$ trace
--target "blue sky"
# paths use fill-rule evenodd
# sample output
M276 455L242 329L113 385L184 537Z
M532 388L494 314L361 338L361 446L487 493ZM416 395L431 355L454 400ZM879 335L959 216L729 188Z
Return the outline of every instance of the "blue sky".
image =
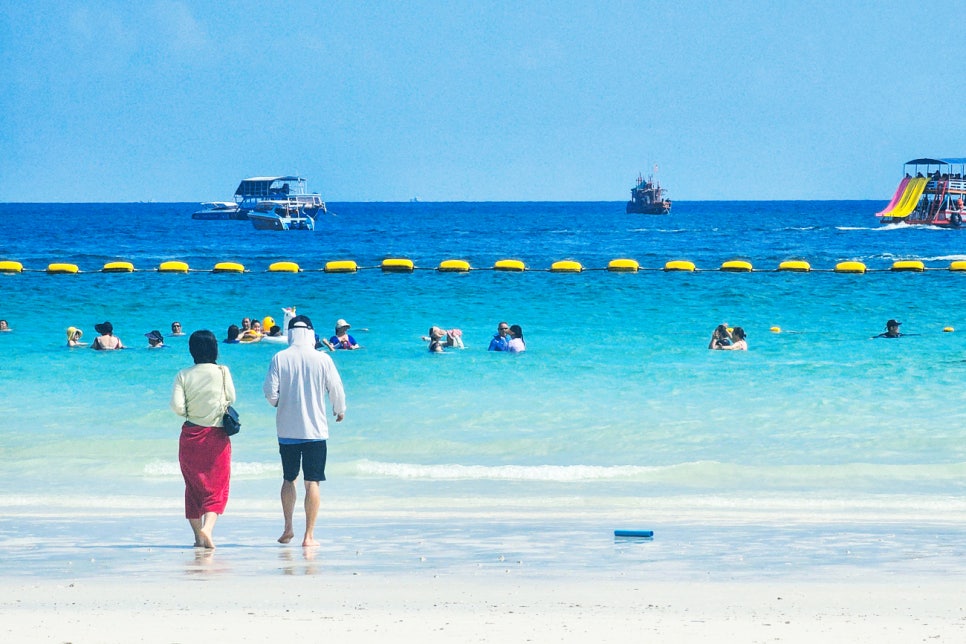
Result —
M241 177L299 173L329 201L466 200L625 200L637 174L654 168L673 199L890 199L905 160L921 156L966 156L961 64L966 56L966 36L950 17L966 16L966 2L947 2L933 9L898 2L489 2L194 2L93 2L6 2L0 12L0 58L4 80L0 94L0 201L194 201L229 199Z

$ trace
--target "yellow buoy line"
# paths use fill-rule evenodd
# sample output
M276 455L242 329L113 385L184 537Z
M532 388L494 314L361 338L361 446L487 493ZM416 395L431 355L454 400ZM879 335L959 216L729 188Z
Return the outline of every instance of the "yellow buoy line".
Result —
M747 260L727 260L716 269L701 269L689 260L670 260L661 267L642 267L635 259L623 258L611 260L606 267L589 268L574 260L560 260L543 269L528 267L523 261L515 259L500 259L490 267L472 267L468 261L460 259L446 259L434 267L419 267L409 258L388 258L373 266L360 266L353 260L328 261L322 268L305 269L293 261L278 261L269 265L265 272L278 273L322 272L329 273L354 273L361 270L380 270L387 273L411 273L417 270L462 273L481 270L510 272L541 271L557 273L577 273L589 271L629 272L652 271L675 272L829 272L851 274L863 274L869 272L916 272L935 271L966 272L966 260L952 261L948 267L928 267L920 260L897 260L887 269L870 269L862 262L850 260L838 262L833 268L815 269L805 260L786 260L773 269L757 269ZM151 272L168 273L207 272L216 273L241 273L252 272L241 263L230 261L219 262L209 269L191 268L186 262L174 260L161 262L157 268L138 269L129 261L113 261L105 263L101 269L83 271L75 263L53 262L43 269L27 269L19 262L11 260L0 260L0 273L44 272L50 274L113 273Z

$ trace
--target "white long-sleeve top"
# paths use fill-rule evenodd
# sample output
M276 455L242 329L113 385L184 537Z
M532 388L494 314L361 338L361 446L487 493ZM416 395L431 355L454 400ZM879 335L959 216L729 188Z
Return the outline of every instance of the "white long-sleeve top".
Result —
M173 411L194 424L207 427L221 427L223 423L222 419L227 406L235 401L236 394L230 372L226 367L208 363L202 363L179 371L175 379L170 405Z
M335 416L345 414L346 402L342 381L334 363L328 355L315 350L315 334L311 329L296 328L289 330L289 347L277 353L272 359L263 384L263 392L268 402L277 408L276 417L277 434L279 438L311 440L326 440L329 436L324 397L327 393Z

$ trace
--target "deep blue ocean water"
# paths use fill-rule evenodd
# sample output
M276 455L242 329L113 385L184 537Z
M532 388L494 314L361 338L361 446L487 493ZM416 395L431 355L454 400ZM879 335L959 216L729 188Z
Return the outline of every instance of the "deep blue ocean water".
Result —
M179 517L178 419L167 407L175 372L191 363L186 337L168 339L165 351L148 351L144 333L181 321L187 332L206 327L221 336L244 316L281 318L281 307L295 305L326 333L338 317L347 319L363 350L332 354L345 380L349 409L345 422L331 428L326 502L345 511L436 513L512 508L550 513L621 513L638 522L756 509L767 516L811 520L824 513L866 514L876 520L921 510L938 517L959 506L966 484L963 396L966 350L966 275L948 271L949 262L966 258L966 231L878 225L873 215L883 202L676 202L672 216L627 215L621 203L334 203L314 233L255 231L248 222L204 222L189 218L197 204L0 204L0 258L22 262L25 273L0 276L0 315L14 330L0 335L0 506L163 507ZM233 508L274 511L279 477L273 410L261 397L261 381L277 344L223 345L220 359L234 374L244 426L234 444ZM111 353L65 347L65 329L72 324L95 338L94 325L106 319L131 350ZM522 325L529 351L519 355L487 353L486 346L500 320ZM431 356L420 338L433 325L462 328L467 349ZM709 333L721 322L744 327L749 337L749 352L708 352ZM413 274L387 274L376 268L386 257L409 257L418 267ZM871 341L889 317L899 319L907 338ZM614 258L635 258L645 270L632 275L602 270ZM363 269L354 274L326 274L319 269L332 260L355 260ZM464 258L476 269L466 274L437 273L439 261ZM897 259L921 259L930 270L921 274L888 271ZM547 272L553 261L575 259L587 269L578 275ZM817 270L806 274L774 271L786 259L805 259ZM499 259L521 259L531 269L521 274L489 270ZM832 273L837 261L861 260L871 271L862 275ZM723 261L749 260L757 271L738 275L717 270ZM694 261L697 273L671 273L658 270L673 258ZM159 274L157 265L171 258L189 263L190 274ZM44 270L52 261L78 264L79 275L47 275ZM105 275L100 267L114 260L132 261L137 272ZM269 263L294 260L305 270L298 274L267 273ZM245 264L245 274L213 274L209 269L222 260Z

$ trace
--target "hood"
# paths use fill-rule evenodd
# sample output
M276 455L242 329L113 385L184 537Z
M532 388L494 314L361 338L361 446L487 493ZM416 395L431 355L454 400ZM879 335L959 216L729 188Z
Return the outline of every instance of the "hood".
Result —
M315 346L315 333L313 329L297 327L288 330L288 337L289 345L309 347L314 350Z

